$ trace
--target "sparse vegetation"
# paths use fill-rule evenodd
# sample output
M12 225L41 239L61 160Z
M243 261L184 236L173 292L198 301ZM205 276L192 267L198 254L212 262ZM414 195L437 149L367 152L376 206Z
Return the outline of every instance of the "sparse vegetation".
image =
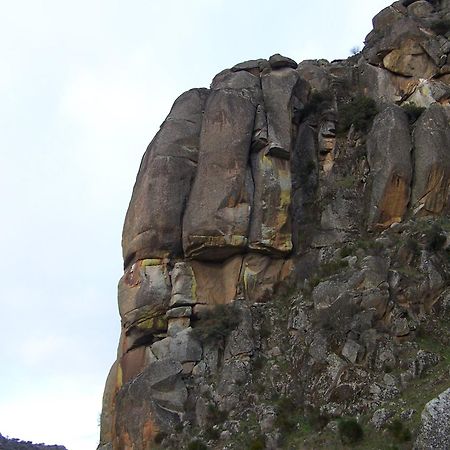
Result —
M430 28L437 34L443 35L449 31L450 29L450 19L438 19L431 24Z
M426 250L433 252L437 252L441 250L444 246L446 242L446 237L441 227L437 224L433 224L426 232L426 237L425 235L426 243Z
M353 418L346 419L345 418L338 420L338 430L340 438L343 444L353 444L358 442L362 440L364 435L363 430L360 424Z
M259 435L255 437L249 444L248 450L264 450L265 448L265 438L263 435Z
M395 419L392 423L388 425L388 429L390 433L394 438L395 439L400 442L406 442L410 440L411 440L411 434L410 430L406 427L404 425L402 421L398 419Z
M284 433L288 433L292 432L295 428L297 423L295 413L296 409L296 405L290 398L286 397L282 397L277 401L276 408L276 412L277 416L275 421L275 425Z
M427 108L421 107L420 107L412 103L406 103L402 105L402 108L406 113L408 117L410 124L413 124L420 116L426 109Z
M239 324L240 320L240 313L238 308L233 305L217 305L202 313L199 320L195 323L193 330L193 334L201 343L207 343L223 341Z
M305 106L303 110L303 116L306 117L321 113L327 110L332 108L333 100L333 95L332 91L328 90L322 91L314 91L311 95L308 102Z
M202 441L198 440L194 440L189 443L187 447L187 450L208 450L208 448Z
M353 98L351 102L341 105L338 109L339 116L338 125L338 132L343 133L349 130L352 125L353 125L356 131L366 133L369 129L375 116L378 112L378 110L375 102L372 98L364 96L358 96Z

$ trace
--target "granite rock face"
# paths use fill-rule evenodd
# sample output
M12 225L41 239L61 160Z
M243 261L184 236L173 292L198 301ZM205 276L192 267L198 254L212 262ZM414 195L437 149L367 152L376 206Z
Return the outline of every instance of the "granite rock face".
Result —
M124 223L122 242L125 273L119 282L118 299L122 328L117 357L105 385L99 450L133 450L183 447L194 434L205 429L224 445L235 431L225 415L239 417L251 403L266 431L266 448L279 448L281 438L275 429L277 408L268 409L255 385L258 371L268 362L265 381L278 396L300 396L304 405L324 408L326 415L352 414L368 407L381 411L382 402L398 394L397 379L377 380L381 369L398 367L399 352L393 348L414 338L415 329L445 297L448 286L448 261L444 257L450 241L445 227L436 231L437 222L447 220L450 209L450 91L449 6L446 1L399 1L376 15L363 52L346 60L297 62L281 54L240 63L215 75L209 89L192 89L179 97L143 156ZM401 383L422 375L408 369L402 374ZM280 299L291 295L289 309ZM286 368L296 366L295 372L285 375Z

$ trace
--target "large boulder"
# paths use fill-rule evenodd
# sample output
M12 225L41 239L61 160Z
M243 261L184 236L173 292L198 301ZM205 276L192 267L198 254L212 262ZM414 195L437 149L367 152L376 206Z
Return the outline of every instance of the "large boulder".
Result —
M222 260L229 256L243 251L248 241L248 230L253 194L253 184L249 168L247 165L251 144L256 108L249 93L244 89L227 89L213 90L206 104L200 139L199 165L183 220L183 248L186 256L209 260Z
M402 109L396 106L392 106L387 108L376 117L367 141L367 153L370 170L370 181L371 189L369 207L368 226L372 229L384 229L393 223L401 221L406 211L410 196L410 186L412 175L411 150L412 146L407 115Z
M150 144L142 159L124 225L122 241L123 253L125 268L137 260L148 258L182 257L181 224L185 206L196 170L198 160L199 138L205 104L209 91L205 89L193 89L178 97L160 130Z
M450 171L450 106L444 106L437 104L432 104L420 117L416 124L414 132L414 177L411 202L416 211L422 214L440 214L447 205L449 193Z
M421 416L421 427L418 436L414 445L414 450L441 450L450 448L450 390L449 388L437 397L428 402L425 406Z

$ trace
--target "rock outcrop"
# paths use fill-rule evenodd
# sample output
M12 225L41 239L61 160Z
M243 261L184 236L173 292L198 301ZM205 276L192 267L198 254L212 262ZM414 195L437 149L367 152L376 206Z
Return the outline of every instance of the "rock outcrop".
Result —
M450 195L450 14L448 0L397 2L376 15L363 52L346 60L297 62L281 55L239 63L215 76L209 89L192 89L179 97L143 157L124 224L123 239L124 274L119 283L118 301L122 327L117 360L112 367L105 386L99 450L144 450L156 448L180 448L198 433L217 448L249 448L240 426L252 413L257 415L264 448L279 448L289 427L278 404L270 406L270 398L290 398L303 411L317 407L323 416L336 417L384 409L384 402L399 396L399 387L439 367L439 356L409 347L422 323L448 298L450 264L448 259ZM400 365L403 371L398 380L387 373ZM386 411L384 423L396 414Z

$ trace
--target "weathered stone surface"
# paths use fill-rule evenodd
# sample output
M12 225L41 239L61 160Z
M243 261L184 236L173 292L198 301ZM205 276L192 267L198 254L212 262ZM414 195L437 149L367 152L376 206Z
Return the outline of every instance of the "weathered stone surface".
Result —
M292 140L293 134L292 121L294 104L296 93L296 89L299 88L299 76L295 69L288 68L268 72L262 75L261 80L263 92L265 109L267 115L269 146L269 153L280 158L289 159L293 143Z
M414 449L421 450L442 450L450 447L450 389L447 389L437 397L427 403L421 415L421 429L414 445Z
M269 63L273 70L274 69L278 69L282 68L287 67L295 69L297 68L297 64L293 59L283 56L279 54L273 54L269 59Z
M388 400L399 411L411 405L396 405L400 387L408 390L413 379L441 376L444 369L438 354L424 351L419 340L412 342L423 326L437 347L449 339L436 325L442 317L448 271L446 214L450 211L449 199L449 101L450 45L444 28L448 15L449 0L430 2L396 2L377 16L364 50L344 61L307 60L299 64L280 55L241 63L214 76L210 90L191 90L180 97L144 156L125 223L123 241L125 273L119 284L119 307L122 323L118 355L105 387L100 450L150 450L156 436L160 448L184 448L193 434L218 448L241 435L240 424L251 422L248 435L257 436L264 430L266 448L282 447L282 437L277 429L275 397L295 400L298 411L318 410L334 417L354 417L378 410L371 421L378 429L387 423L383 408ZM369 134L352 126L347 135L335 134L343 104L360 94L375 98L380 112ZM428 108L414 123L413 111L406 112L393 104L422 106ZM409 218L409 206L421 214L442 215L442 220ZM192 332L191 326L211 331L207 338ZM433 244L431 234L438 225L444 227ZM412 156L411 130L415 130ZM336 421L327 428L336 430Z
M382 106L389 103L395 103L401 101L403 97L412 91L413 87L416 83L416 79L407 78L393 73L383 69L383 68L374 66L365 62L362 62L359 67L358 74L360 83L361 83L364 95L371 97L376 101L379 106Z
M265 59L257 59L255 60L251 60L236 64L231 69L231 71L235 72L244 70L253 73L253 72L258 73L263 69L269 67L269 62Z
M420 1L416 1L407 7L408 14L410 14L420 18L424 18L430 15L434 10L434 9L431 3L425 0L418 0Z
M124 337L120 351L125 352L145 337L165 330L167 326L165 315L169 305L171 288L169 274L165 264L159 264L161 260L140 260L133 264L125 273L119 282L118 293L119 311L121 315Z
M173 337L167 337L154 343L151 347L152 351L157 358L161 360L168 359L182 363L200 360L202 355L202 349L197 340L192 337L192 328L188 328L179 332Z
M234 256L220 263L195 261L191 262L192 268L195 275L196 284L197 302L212 305L231 303L236 297L238 290L240 275L242 267L242 256Z
M208 90L204 89L193 89L181 95L175 102L160 130L149 146L142 160L125 220L122 243L125 267L140 259L182 255L180 228L185 205L195 173L198 159L199 137Z
M186 262L177 262L172 270L171 275L172 288L170 302L170 306L175 307L175 306L192 305L196 303L197 294L196 293L196 283L194 273L190 264Z
M200 140L200 161L183 220L183 245L186 256L214 260L222 260L229 256L243 251L248 241L248 229L253 189L250 172L247 166L256 109L245 92L226 89L211 92L206 106Z
M442 82L433 80L427 80L421 79L414 88L414 90L404 103L409 104L419 107L428 108L432 104L437 102L447 104L450 98L450 86Z
M166 316L168 318L175 318L190 317L192 314L192 307L186 306L182 307L179 307L173 308L167 311Z
M433 104L417 121L413 136L414 142L414 175L411 202L417 214L440 214L447 205L449 193L450 171L450 107Z
M388 53L383 59L383 63L384 67L392 72L405 76L412 76L430 78L438 73L438 68L429 56L415 40L411 40L404 43L401 48L395 49Z
M298 65L297 72L299 73L300 77L307 81L310 84L311 88L317 91L324 91L330 88L331 78L330 74L326 68L328 64L328 61L322 60L314 61L316 60L307 60L302 62Z
M289 212L291 201L291 178L289 161L272 156L268 147L257 153L252 153L252 172L255 189L254 194L254 202L255 206L252 211L249 235L249 249L265 252L271 254L286 254L292 250L291 229L291 220Z
M359 355L361 354L362 348L360 344L351 339L348 339L345 344L342 350L342 356L344 357L350 362L354 364L357 360Z
M287 277L290 272L290 264L283 259L272 259L271 257L257 254L249 254L244 258L242 272L241 270L242 279L241 281L245 298L252 302L263 302L269 300L277 283Z
M385 228L396 222L400 222L405 214L410 196L410 184L412 176L411 152L412 146L407 117L404 111L400 108L393 106L386 109L376 117L367 141L368 162L370 167L371 189L370 206L368 222L369 228Z

